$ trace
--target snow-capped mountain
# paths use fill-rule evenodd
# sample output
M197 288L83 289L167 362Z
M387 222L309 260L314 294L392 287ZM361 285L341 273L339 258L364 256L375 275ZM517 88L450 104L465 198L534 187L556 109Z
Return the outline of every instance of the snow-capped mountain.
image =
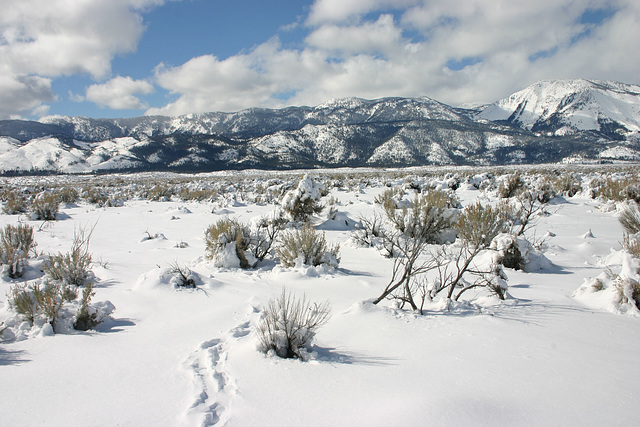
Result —
M487 106L470 109L451 107L429 98L336 99L314 107L290 107L282 109L249 109L233 113L190 114L177 117L149 116L120 119L95 119L79 117L48 117L38 122L13 120L0 121L0 171L49 171L71 173L105 170L159 170L198 171L249 168L293 168L358 166L461 165L556 162L569 158L605 160L615 159L640 160L640 87L621 83L568 80L540 82L505 99Z
M545 132L560 136L581 131L596 131L609 138L620 140L639 135L640 129L640 86L615 82L578 79L570 80L541 81L487 107L479 114L480 118L494 121L503 120L535 132Z

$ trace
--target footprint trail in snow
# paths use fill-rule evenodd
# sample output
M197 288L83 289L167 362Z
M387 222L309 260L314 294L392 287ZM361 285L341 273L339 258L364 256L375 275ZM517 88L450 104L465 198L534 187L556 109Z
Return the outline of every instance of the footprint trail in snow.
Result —
M233 341L247 336L250 332L250 321L246 321L228 331L223 338L204 341L187 359L184 366L193 374L194 394L192 402L186 414L189 425L212 426L224 426L229 420L231 415L230 410L234 399L238 392L235 381L228 373L226 367L229 344Z

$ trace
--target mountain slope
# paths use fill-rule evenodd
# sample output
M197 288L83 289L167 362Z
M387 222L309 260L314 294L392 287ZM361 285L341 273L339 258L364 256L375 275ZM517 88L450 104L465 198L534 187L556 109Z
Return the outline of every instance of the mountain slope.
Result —
M191 114L177 117L150 116L118 119L95 119L79 117L49 117L37 122L10 120L0 122L0 171L47 171L69 173L114 170L154 170L201 171L250 168L291 168L426 165L473 165L554 162L570 159L608 160L613 159L640 160L640 87L619 83L573 80L540 82L494 104L472 109L454 108L428 98L336 99L314 107L290 107L276 110L255 108L232 113Z
M487 107L477 116L482 119L506 121L534 132L546 132L560 136L579 131L596 131L610 139L621 140L637 135L640 130L640 86L613 82L577 79L571 80L541 81Z

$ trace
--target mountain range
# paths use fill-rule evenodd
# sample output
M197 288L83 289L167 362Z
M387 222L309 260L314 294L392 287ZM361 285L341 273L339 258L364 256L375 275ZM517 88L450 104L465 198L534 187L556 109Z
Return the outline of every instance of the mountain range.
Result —
M170 170L183 172L234 169L288 169L292 168L435 165L490 165L584 161L640 160L640 86L615 82L576 79L541 81L492 104L475 108L455 108L429 98L336 99L314 107L289 107L281 109L254 108L232 113L215 112L174 117L150 116L116 119L53 116L36 121L0 120L0 171L4 173L49 171L57 173L80 173L102 171L131 171Z

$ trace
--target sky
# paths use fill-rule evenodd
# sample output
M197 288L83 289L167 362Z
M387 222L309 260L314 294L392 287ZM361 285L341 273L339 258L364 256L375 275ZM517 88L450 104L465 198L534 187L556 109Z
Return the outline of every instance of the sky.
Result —
M390 96L415 97L426 96L451 105L482 104L496 101L540 80L582 78L640 84L640 1L631 0L212 0L0 0L0 119L37 119L52 115L114 118L147 115L177 115L215 111L231 112L253 107L278 108L293 105L314 106L335 98L356 97L372 99Z

